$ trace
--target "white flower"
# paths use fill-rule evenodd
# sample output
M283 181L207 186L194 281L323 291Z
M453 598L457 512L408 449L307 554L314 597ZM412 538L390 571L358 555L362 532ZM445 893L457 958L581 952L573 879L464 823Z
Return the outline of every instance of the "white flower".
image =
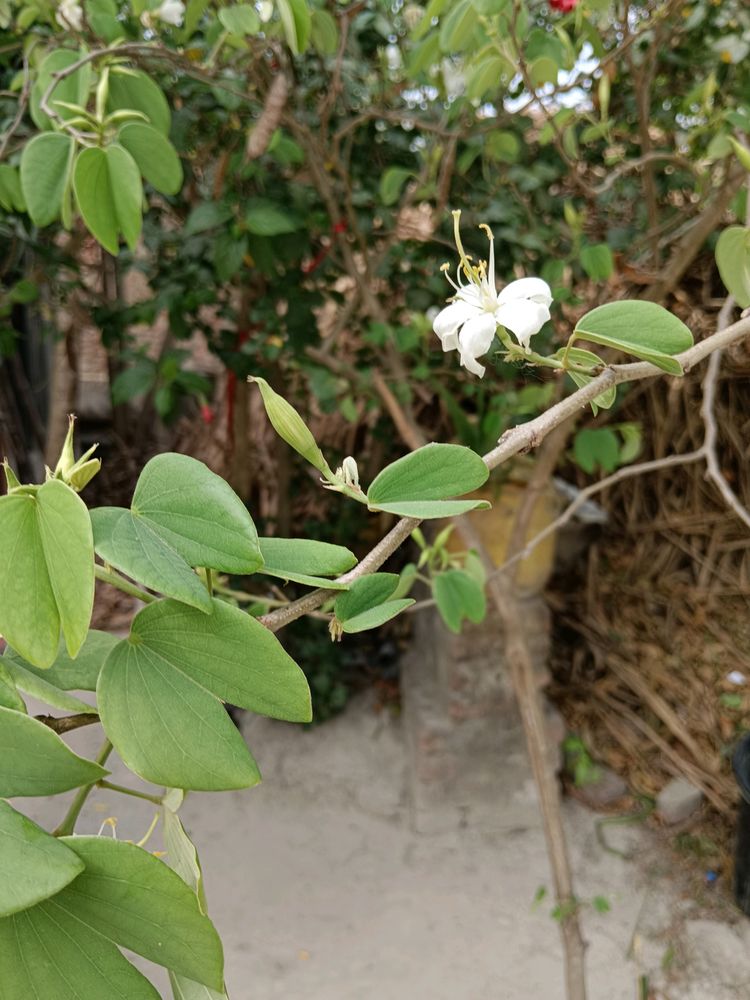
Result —
M165 0L153 11L153 15L162 21L176 27L181 27L183 23L185 11L185 4L180 0Z
M450 305L441 310L433 322L433 329L440 339L444 351L458 349L461 364L474 374L482 377L486 369L476 360L489 350L498 326L510 330L527 353L530 349L530 340L550 318L551 290L542 279L531 277L513 281L498 293L495 283L494 242L492 234L486 224L480 227L486 232L490 242L489 263L482 261L477 265L473 265L463 249L459 231L460 211L454 211L455 236L460 259L456 283L446 274L456 291ZM468 285L462 282L462 273L468 280Z
M56 20L59 25L64 28L80 32L83 27L83 10L81 4L74 0L61 0L58 6L56 14Z

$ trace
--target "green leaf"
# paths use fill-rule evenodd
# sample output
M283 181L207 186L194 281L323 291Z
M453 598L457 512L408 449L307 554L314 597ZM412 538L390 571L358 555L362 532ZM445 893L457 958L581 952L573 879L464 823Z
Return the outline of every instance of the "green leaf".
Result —
M19 913L0 920L0 967L3 971L3 995L10 1000L135 1000L161 1000L151 984L120 952L116 946L69 915L53 897Z
M311 11L311 29L310 40L316 51L325 56L334 56L339 44L339 32L334 18L327 10L316 9Z
M573 337L616 348L647 361L671 374L682 374L681 364L671 356L687 350L693 343L692 333L677 317L655 303L637 300L621 300L597 307L579 320L574 331Z
M192 209L183 228L183 234L187 237L204 232L222 225L231 219L233 212L230 206L216 202L202 202Z
M133 514L148 521L150 526L192 566L202 566L229 573L248 574L258 571L262 563L255 526L245 506L230 486L203 463L186 455L166 452L151 459L143 469L137 483L131 506Z
M180 191L183 181L183 172L180 160L173 146L166 137L152 126L141 122L132 122L123 126L118 133L118 141L131 155L144 178L159 192L166 195L175 195Z
M59 217L64 193L71 173L75 141L72 137L61 133L51 132L37 135L24 148L21 159L20 170L21 182L29 215L36 226L46 226Z
M287 42L293 53L298 55L305 51L309 40L311 27L311 16L307 0L276 0L276 6L279 12Z
M300 228L300 221L283 206L262 198L249 198L245 203L245 220L248 231L254 235L270 237L294 232Z
M168 103L162 91L146 73L123 66L111 66L106 110L111 113L120 110L134 110L142 112L156 129L166 136L170 131L171 116Z
M93 784L109 772L94 762L80 757L71 751L58 735L41 722L21 713L0 707L0 757L2 764L0 771L0 797L54 795L82 785Z
M0 498L0 582L3 598L0 608L0 632L14 649L36 666L47 667L53 662L57 653L61 627L69 654L74 656L85 639L91 614L94 590L93 541L88 513L85 506L75 492L59 480L49 480L33 494L15 493Z
M503 83L512 78L515 72L515 68L511 62L503 56L495 52L492 52L472 65L467 75L467 97L471 100L482 100L486 95L497 92ZM493 158L506 159L505 156Z
M169 977L173 992L174 1000L228 1000L227 995L224 991L220 992L215 991L204 985L182 977L170 972Z
M218 12L219 21L230 34L241 37L257 33L260 29L260 20L252 4L238 4L228 7L220 8Z
M739 226L731 226L722 232L718 239L715 252L717 265L724 285L742 309L750 307L750 228Z
M108 633L96 630L90 630L84 643L74 659L68 655L63 643L60 644L58 654L51 667L41 669L34 666L18 654L15 650L7 649L4 658L22 666L26 672L31 672L62 690L80 690L95 691L99 672L108 654L118 641L116 637Z
M380 472L371 485L367 495L368 505L386 510L385 506L404 501L427 501L442 500L475 490L485 483L490 472L481 457L466 447L448 444L429 444L397 460Z
M14 167L7 164L0 164L0 205L8 212L27 212L27 204L22 189L19 171ZM24 148L24 152L28 147L28 143Z
M486 612L486 600L483 586L477 580L461 569L451 569L436 576L432 581L433 593L440 614L447 627L456 634L460 633L463 619L468 618L471 622L478 623L484 619Z
M304 539L260 538L259 543L264 562L262 572L268 574L292 580L301 575L308 577L318 577L337 576L349 571L357 562L356 556L344 547L327 543Z
M743 145L733 137L728 137L730 144L742 166L748 171L750 171L750 150L747 146Z
M26 909L58 892L75 878L83 869L84 865L77 855L63 844L5 802L0 799L0 841L3 845L0 854L0 917L5 917L13 913Z
M409 178L413 175L413 171L409 169L397 166L387 167L381 177L379 187L379 196L383 204L389 206L395 204L398 200L404 185Z
M447 17L441 21L440 30L440 44L443 52L458 52L468 47L472 42L477 24L476 14L469 0L464 0L453 7Z
M64 48L56 48L43 59L38 69L37 78L32 90L29 108L32 119L40 130L48 130L53 127L51 119L41 110L40 103L53 79L54 75L68 69L79 60L85 53ZM77 116L77 112L66 108L65 104L86 106L92 75L91 63L86 63L73 73L59 81L54 88L48 103L65 121Z
M485 144L485 156L490 159L508 163L514 163L518 161L521 151L521 144L514 132L499 130L488 135Z
M157 527L144 518L122 508L97 508L90 512L96 553L107 563L153 590L207 612L212 608L211 599L204 584L182 556L161 537Z
M117 39L125 36L125 26L117 20L118 8L113 0L85 0L84 7L87 22L94 34L106 42L111 44Z
M197 896L173 870L149 852L133 844L106 837L88 836L71 836L60 839L86 865L83 873L55 897L55 903L68 914L107 939L169 969L216 988L223 986L223 959L221 943L212 922L201 912Z
M49 705L65 711L84 714L96 714L96 708L69 694L47 680L42 671L38 673L25 667L21 658L17 658L7 652L1 661L19 689L31 696Z
M399 582L399 575L388 573L374 573L363 577L354 582L348 592L337 597L334 606L336 618L342 623L380 605L393 594Z
M105 149L94 147L87 148L78 153L73 172L73 185L77 204L84 222L91 233L108 252L116 256L120 248L118 237L121 231L130 248L134 249L140 234L142 194L140 174L134 160L126 150L114 143Z
M407 607L415 603L414 599L401 599L386 602L352 617L342 623L342 630L347 633L356 633L378 627L396 616Z
M604 281L611 277L614 270L614 260L608 244L603 244L588 245L582 248L580 256L581 265L588 276L595 281Z
M5 657L0 657L0 706L23 713L27 712L25 703L19 694L12 676L7 667Z
M573 453L576 462L582 470L590 474L599 466L604 473L611 473L620 463L620 447L616 434L610 428L587 428L577 432L574 441Z
M219 700L185 674L154 654L137 636L120 642L107 659L99 677L97 696L101 720L107 735L128 767L141 777L156 784L209 791L249 787L260 781L260 774L242 738Z
M473 510L482 510L491 508L490 502L479 500L445 500L443 501L396 501L388 503L369 504L370 509L391 513L400 517L416 518L422 520L455 517Z
M549 56L541 56L533 61L529 69L529 73L532 85L536 88L548 84L556 84L557 82L559 68L556 62Z
M578 347L560 348L552 357L558 360L573 364L593 368L603 368L606 363L593 352ZM598 408L609 409L614 404L617 394L616 386L611 386L591 402L592 411L596 416ZM581 388L589 384L595 376L575 371L568 370L567 373L577 387Z
M422 73L431 69L440 59L440 43L439 34L435 32L427 37L412 48L407 64L408 73L410 77L415 77ZM423 16L421 23L427 19Z

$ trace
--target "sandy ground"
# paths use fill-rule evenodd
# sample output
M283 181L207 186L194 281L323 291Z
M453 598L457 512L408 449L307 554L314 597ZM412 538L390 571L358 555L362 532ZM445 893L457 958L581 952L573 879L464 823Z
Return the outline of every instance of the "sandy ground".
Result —
M260 787L243 792L191 795L182 814L203 863L210 912L225 942L227 986L234 1000L564 1000L559 930L551 914L549 871L541 828L525 825L500 834L463 829L431 836L412 832L406 795L405 758L399 719L375 713L366 698L355 701L339 719L309 730L248 716L242 728L265 777ZM579 898L583 901L590 1000L640 1000L638 978L646 973L654 1000L737 1000L750 996L750 920L733 924L704 917L693 901L682 898L668 861L639 825L607 826L610 845L635 854L632 862L603 849L595 833L596 815L568 802L566 816ZM108 816L116 816L118 837L139 840L153 816L153 806L97 789L82 814L77 831L94 834ZM56 821L65 809L60 797L52 803L26 799L21 806L49 825ZM93 728L73 733L71 741L80 752L92 753L101 737ZM147 970L167 998L170 994L160 970ZM135 784L116 760L113 780ZM609 913L598 913L590 901L599 896L608 900ZM547 888L547 897L535 904L539 888ZM160 847L157 834L149 846Z

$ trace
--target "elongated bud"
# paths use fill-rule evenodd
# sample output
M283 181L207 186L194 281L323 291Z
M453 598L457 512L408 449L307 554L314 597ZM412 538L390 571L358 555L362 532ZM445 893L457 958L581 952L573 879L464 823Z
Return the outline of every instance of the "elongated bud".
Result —
M264 378L250 376L248 381L257 383L260 390L267 415L272 425L280 437L311 464L332 481L334 476L312 434L298 413L284 398L274 391Z
M359 479L357 463L353 457L349 456L343 460L342 469L342 473L345 485L352 487L359 487Z
M600 117L602 122L607 122L609 115L609 111L611 88L610 78L605 71L600 78L598 86L598 96L600 108Z
M76 461L75 459L73 443L75 421L76 419L74 415L70 413L68 430L59 459L53 473L54 477L66 480Z

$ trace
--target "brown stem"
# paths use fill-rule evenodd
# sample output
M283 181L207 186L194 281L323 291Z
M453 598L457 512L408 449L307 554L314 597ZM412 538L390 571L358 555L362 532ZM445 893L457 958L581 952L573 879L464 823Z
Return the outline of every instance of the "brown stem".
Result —
M48 715L39 715L35 716L36 720L41 722L58 734L62 734L86 726L98 723L100 721L97 713L80 713L75 715L60 717L55 717Z

